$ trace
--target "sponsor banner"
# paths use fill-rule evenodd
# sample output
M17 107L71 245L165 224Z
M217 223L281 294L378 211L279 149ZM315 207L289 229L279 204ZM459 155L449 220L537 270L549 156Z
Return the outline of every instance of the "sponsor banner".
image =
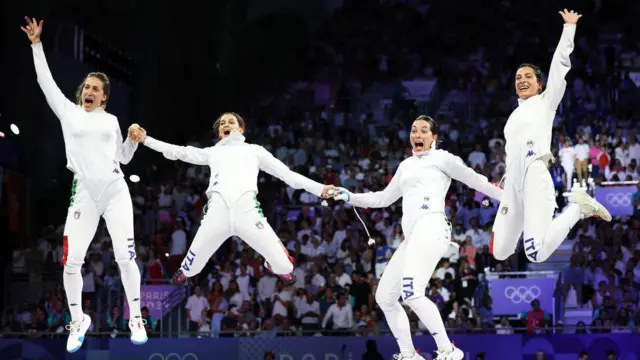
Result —
M511 315L526 312L531 310L531 301L538 298L542 310L550 313L553 312L553 301L556 279L550 278L501 278L489 280L490 295L493 301L493 311L494 315Z
M632 199L632 195L637 192L637 187L632 185L628 186L618 186L596 187L595 190L595 196L596 200L605 206L612 216L632 216L634 211Z
M152 338L142 346L133 345L127 338L113 339L88 338L79 352L71 354L65 352L66 339L37 339L33 340L9 339L0 339L0 359L77 360L206 360L213 359L236 360L259 360L264 358L264 353L268 351L274 354L276 360L334 360L361 359L365 353L367 341L374 341L383 359L390 359L398 350L393 336L353 337L279 337L178 339L174 338ZM465 352L465 359L475 359L479 353L485 353L485 359L535 360L537 351L543 351L548 359L575 359L579 351L587 351L592 359L605 359L607 351L615 351L618 359L640 359L640 349L637 345L637 334L605 334L569 335L505 335L486 334L471 335L452 335L451 339ZM426 360L434 360L435 343L430 335L414 336L414 343Z
M157 320L161 320L167 313L169 311L183 300L185 296L185 289L172 285L143 285L141 289L140 306L149 308L149 314ZM128 303L125 302L124 317L129 319L129 308Z

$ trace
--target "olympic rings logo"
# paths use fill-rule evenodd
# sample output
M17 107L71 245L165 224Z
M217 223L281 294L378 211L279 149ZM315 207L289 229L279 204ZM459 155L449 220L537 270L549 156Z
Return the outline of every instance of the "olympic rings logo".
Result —
M505 288L504 293L505 297L515 304L525 303L529 303L537 298L541 295L542 291L538 286L535 285L530 287L522 286L514 287L516 286L509 286Z
M162 353L154 353L149 356L148 360L199 360L199 357L193 353L187 353L183 355L176 353L160 354Z
M619 192L621 193L608 193L606 196L607 203L613 206L617 207L622 206L631 206L632 204L632 195L630 192L624 193Z

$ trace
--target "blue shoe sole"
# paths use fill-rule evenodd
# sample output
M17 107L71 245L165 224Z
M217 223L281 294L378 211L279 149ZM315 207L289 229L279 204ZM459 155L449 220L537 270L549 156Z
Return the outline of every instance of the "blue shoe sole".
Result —
M133 340L132 338L131 341L134 345L141 345L145 344L148 340L148 337L146 338L142 341L138 342Z
M78 351L82 346L84 339L84 337L80 337L79 339L80 343L80 345L73 349L69 350L67 350L69 354L70 353L74 353Z

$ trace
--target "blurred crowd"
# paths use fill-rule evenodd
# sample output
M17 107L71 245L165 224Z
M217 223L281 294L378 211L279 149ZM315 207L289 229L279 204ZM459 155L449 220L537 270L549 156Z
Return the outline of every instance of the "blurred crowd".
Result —
M440 124L442 147L463 158L468 165L497 183L505 173L503 127L514 105L513 72L521 59L547 66L562 29L560 17L542 7L527 8L530 16L519 16L523 5L516 1L492 2L469 13L464 0L434 4L426 1L361 2L349 1L321 26L306 58L301 79L330 82L330 105L302 108L293 107L266 123L257 120L274 109L254 106L245 114L249 142L261 144L297 172L323 183L343 186L355 192L383 190L400 162L410 154L407 129L417 110L401 80L438 78L444 105L433 115ZM377 244L368 248L366 233L348 205L331 201L325 207L315 196L288 188L281 181L261 173L259 187L264 213L295 260L296 285L287 287L262 267L262 258L238 238L232 238L219 249L199 276L185 303L185 330L208 336L235 336L257 331L263 337L309 334L366 334L387 332L385 321L374 300L377 282L390 258L404 238L400 225L402 213L399 203L385 209L359 209ZM579 27L566 96L556 118L553 143L556 160L550 169L557 189L559 211L567 204L562 192L576 182L639 180L640 146L635 112L619 100L621 91L633 86L628 73L640 65L640 47L623 36L603 43L588 20ZM559 323L545 310L533 304L532 311L544 313L531 323L529 316L495 318L485 276L488 272L523 271L528 267L520 245L515 255L500 263L489 252L490 235L497 204L481 207L482 196L454 181L447 196L446 213L454 226L452 239L461 245L441 261L426 292L438 306L450 332L470 333L492 331L506 335L524 329L536 332ZM562 277L563 300L567 307L592 307L593 323L581 323L574 332L625 332L640 329L639 297L640 283L640 192L633 196L634 218L618 218L609 224L593 220L583 221L568 237L575 250ZM207 202L204 192L209 180L209 168L159 159L141 176L142 182L129 184L134 202L137 261L146 284L165 284L186 253ZM83 266L85 311L94 318L94 331L127 332L123 308L103 300L122 290L107 231L101 223ZM26 332L36 337L43 332L62 332L69 319L63 288L59 285L36 304L16 304L4 311L3 332ZM34 247L14 250L12 270L16 277L42 280L60 273L62 254L62 226L45 226ZM391 110L385 119L374 118L373 111L354 112L358 97L379 83L394 83ZM593 10L606 22L614 10L596 1ZM149 332L159 331L159 321L144 311ZM408 307L413 332L427 332ZM188 145L210 146L210 138L194 138Z

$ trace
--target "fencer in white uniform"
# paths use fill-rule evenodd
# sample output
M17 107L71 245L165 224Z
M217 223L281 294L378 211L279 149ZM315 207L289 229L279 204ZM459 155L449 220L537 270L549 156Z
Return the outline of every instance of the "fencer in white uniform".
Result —
M110 82L104 73L90 73L76 91L76 104L67 99L56 84L48 66L40 38L43 23L26 18L27 26L22 28L31 41L37 80L49 105L61 123L67 160L67 167L74 175L71 192L71 197L63 235L63 281L72 321L66 327L70 331L67 343L67 351L74 352L80 349L87 331L91 324L91 317L82 312L82 295L83 281L81 271L87 250L92 241L99 223L100 217L104 217L113 245L114 257L119 266L130 309L131 341L135 344L142 344L148 341L140 311L140 271L135 261L134 226L132 200L119 164L127 164L132 158L138 145L130 139L124 141L117 118L104 110L110 93Z
M451 245L451 226L445 215L445 197L453 178L499 201L502 190L488 181L486 177L469 168L460 158L446 151L435 148L438 131L437 122L424 114L416 119L411 127L410 140L415 155L401 162L396 173L386 188L382 191L359 194L353 194L341 187L334 199L346 201L354 206L366 208L381 208L388 207L402 196L402 227L405 239L393 255L382 275L375 295L376 301L384 313L389 326L399 345L400 352L394 359L424 359L415 350L412 341L408 316L398 301L400 297L409 305L434 337L438 347L438 360L461 360L464 356L463 352L453 346L446 333L442 318L436 305L425 296L425 290L437 264Z
M572 191L569 199L571 203L561 215L553 219L556 207L554 186L548 165L552 158L551 143L553 123L557 109L564 95L566 84L565 77L571 66L570 55L574 47L574 38L578 19L582 16L566 9L560 12L565 22L561 38L553 56L547 84L543 92L543 77L541 71L534 65L524 64L518 69L515 80L515 88L519 98L517 107L510 116L504 129L506 158L506 173L504 183L504 194L494 224L490 247L495 258L502 261L513 254L520 237L524 230L524 247L527 258L533 262L543 262L554 252L566 237L573 226L582 218L597 216L607 221L611 221L611 216L605 207L592 198L583 191Z
M205 148L171 145L132 130L132 136L148 147L163 154L166 159L178 160L197 165L208 165L211 170L210 182L206 194L209 200L201 225L180 268L173 277L176 284L187 284L187 278L195 276L201 271L215 251L231 236L238 236L265 258L265 266L282 279L286 285L296 283L291 258L280 240L266 220L256 197L258 192L258 172L262 170L282 180L294 189L303 189L314 195L327 197L326 191L336 187L323 185L292 171L283 163L261 146L247 143L243 135L245 127L244 121L237 113L225 113L214 123L214 129L221 139L215 146Z

